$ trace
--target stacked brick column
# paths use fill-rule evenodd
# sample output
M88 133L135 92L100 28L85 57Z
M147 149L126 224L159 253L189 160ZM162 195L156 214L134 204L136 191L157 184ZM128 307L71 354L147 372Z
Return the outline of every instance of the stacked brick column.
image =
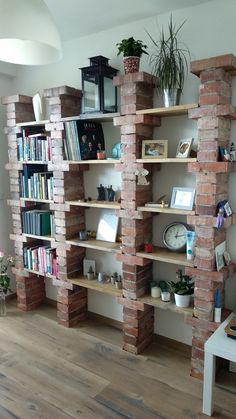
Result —
M57 254L58 280L54 280L54 285L59 286L57 304L59 323L67 327L71 327L86 316L87 310L87 293L86 289L72 285L65 280L82 272L82 261L85 255L85 249L68 245L64 241L73 237L77 236L79 231L85 229L84 209L76 208L66 204L66 201L80 199L84 198L83 177L83 171L88 169L87 165L71 164L68 162L61 162L64 158L63 142L64 136L64 127L61 118L69 116L79 116L81 109L81 91L67 86L63 86L44 90L44 96L49 100L50 121L46 126L46 130L50 131L53 161L48 168L53 171L54 185L53 194L55 203L50 205L50 209L54 210L55 222L55 235L57 250Z
M228 150L230 145L230 120L235 117L235 111L231 104L232 89L231 84L231 73L234 74L236 70L236 58L231 55L225 55L191 63L191 71L200 77L199 103L200 107L189 112L189 117L198 120L198 144L197 163L189 164L189 171L196 173L196 216L188 216L188 222L195 226L196 236L196 249L195 268L187 268L185 272L195 278L194 305L194 317L186 321L193 326L192 353L192 364L191 375L202 379L204 363L204 344L206 340L219 325L213 322L216 289L219 288L221 292L221 301L224 301L224 280L234 272L234 265L223 268L220 272L216 272L215 259L215 247L227 239L225 229L216 230L216 212L217 204L222 200L227 198L228 175L232 168L232 163L218 161L218 154L219 146L222 146Z
M145 73L135 73L122 76L114 77L114 84L120 87L121 95L121 116L114 119L114 125L121 127L121 137L122 163L120 167L122 174L121 197L121 208L120 212L122 240L122 254L116 257L123 263L123 298L119 298L118 302L124 306L124 338L123 349L135 353L141 352L151 341L153 332L154 316L154 309L137 301L137 298L144 294L147 290L148 279L152 276L152 263L136 256L136 252L142 249L145 241L152 238L152 220L150 214L142 215L136 208L143 205L152 198L151 184L143 186L137 184L137 177L135 172L144 169L143 163L136 163L136 159L141 157L141 146L143 140L152 138L154 124L159 126L159 119L143 115L136 115L136 110L153 107L153 80L151 76ZM147 179L151 181L151 172Z
M19 170L22 170L22 163L17 161L17 135L22 132L21 127L16 127L16 124L21 122L34 121L34 116L32 102L32 97L21 95L12 95L14 96L2 97L2 104L6 105L7 115L7 126L4 131L8 138L9 162L6 166L9 172L10 182L10 193L11 197L8 201L12 214L13 234L9 237L14 241L15 257L15 263L14 272L16 276L16 287L18 308L27 311L34 309L41 304L45 297L45 292L44 279L23 270L23 248L25 244L34 245L34 239L22 237L21 212L32 207L32 203L25 203L20 206L19 195Z

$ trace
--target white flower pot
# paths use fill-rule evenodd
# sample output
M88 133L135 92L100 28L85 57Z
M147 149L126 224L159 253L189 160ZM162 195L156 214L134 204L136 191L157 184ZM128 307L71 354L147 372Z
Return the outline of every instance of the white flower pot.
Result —
M174 295L175 299L175 303L177 307L186 308L184 307L189 307L190 303L190 301L191 295L180 295L175 293Z

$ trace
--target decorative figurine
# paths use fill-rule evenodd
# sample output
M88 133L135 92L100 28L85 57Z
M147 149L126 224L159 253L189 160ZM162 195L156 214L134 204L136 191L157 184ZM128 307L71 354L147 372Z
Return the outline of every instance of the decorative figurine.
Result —
M135 175L138 177L137 184L138 185L148 185L151 183L147 181L146 177L149 173L149 171L143 168L144 169L138 170L135 171Z
M108 201L114 201L115 196L115 192L112 188L112 185L109 185L111 186L106 188L107 192Z
M97 201L105 201L106 199L105 189L103 185L101 183L99 187L97 187L98 192L98 196Z
M232 141L229 152L230 158L231 161L234 162L236 161L236 151L234 143Z
M224 208L222 207L220 207L218 211L216 222L216 228L219 229L223 227L224 221Z

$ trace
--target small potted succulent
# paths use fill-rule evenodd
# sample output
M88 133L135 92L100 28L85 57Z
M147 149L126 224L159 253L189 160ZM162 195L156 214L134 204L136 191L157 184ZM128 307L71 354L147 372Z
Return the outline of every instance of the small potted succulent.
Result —
M94 279L94 272L92 266L90 266L87 273L87 279L92 280Z
M176 274L177 282L172 281L168 283L170 292L174 292L175 302L176 306L184 308L184 307L188 307L190 304L190 298L194 291L194 283L191 277L187 275L183 275L181 269L177 269Z
M140 57L144 54L148 54L146 50L147 49L147 45L146 45L140 40L136 40L132 37L125 39L115 45L118 47L118 51L117 55L123 54L124 69L125 73L125 74L137 72L139 71Z

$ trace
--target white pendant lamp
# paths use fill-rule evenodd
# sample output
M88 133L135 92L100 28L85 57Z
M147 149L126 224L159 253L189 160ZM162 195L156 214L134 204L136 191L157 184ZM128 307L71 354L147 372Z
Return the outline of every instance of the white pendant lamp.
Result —
M0 60L16 64L31 65L40 65L49 64L60 60L62 56L61 41L56 27L49 10L43 0L0 0Z

